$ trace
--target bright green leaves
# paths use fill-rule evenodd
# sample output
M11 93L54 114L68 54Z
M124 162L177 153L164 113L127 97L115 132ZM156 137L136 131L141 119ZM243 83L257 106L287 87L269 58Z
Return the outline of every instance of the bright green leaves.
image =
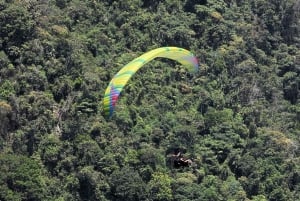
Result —
M58 0L42 1L0 0L0 151L0 200L172 200L176 201L201 200L244 200L261 201L300 200L299 132L300 126L299 85L299 0L257 0L238 1L202 0L113 0ZM164 45L179 45L187 48L196 54L201 64L199 75L191 76L178 64L155 61L134 78L119 103L118 113L112 121L108 122L101 115L99 106L106 86L115 72L125 64L143 52ZM166 163L176 147L182 149L183 156L193 159L193 168L176 169Z
M206 123L208 127L212 127L220 124L226 122L232 122L233 118L233 111L230 109L226 109L219 111L212 108L210 108L205 115L206 119Z
M151 197L155 200L160 201L165 201L172 200L173 197L172 194L171 184L172 180L170 176L165 173L159 172L155 172L152 174L152 178L149 183L150 193Z
M7 100L11 95L15 94L15 90L13 85L11 81L7 80L6 80L2 83L0 83L0 99L5 100Z
M46 185L42 173L42 169L37 162L32 159L25 156L5 154L1 154L0 157L0 198L4 200L41 200L45 199Z

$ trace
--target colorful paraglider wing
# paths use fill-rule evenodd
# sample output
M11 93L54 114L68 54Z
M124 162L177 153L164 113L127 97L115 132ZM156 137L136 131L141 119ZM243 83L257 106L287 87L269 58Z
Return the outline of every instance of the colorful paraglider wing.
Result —
M116 103L123 88L131 77L144 65L155 58L159 57L171 59L176 61L180 63L184 66L188 68L189 71L194 72L199 70L199 66L197 58L189 51L182 48L172 47L161 47L163 48L158 48L150 51L146 53L135 59L126 65L113 77L108 86L105 92L103 103L105 116L110 117L113 113Z

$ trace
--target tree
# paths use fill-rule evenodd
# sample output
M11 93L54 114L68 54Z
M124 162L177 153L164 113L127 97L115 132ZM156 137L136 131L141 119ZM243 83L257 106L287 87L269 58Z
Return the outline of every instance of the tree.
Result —
M150 197L155 201L166 201L171 200L173 199L171 185L172 180L166 173L160 172L154 172L152 175L152 179L150 180L148 184L150 191Z
M245 1L237 0L95 0L91 1L69 0L0 0L0 150L0 200L182 200L300 200L299 169L299 135L300 121L299 92L299 0L249 0ZM200 73L190 74L178 63L157 60L144 67L122 93L114 115L109 119L104 119L101 102L105 88L115 73L124 65L144 52L163 46L179 46L190 50L199 58ZM169 154L174 152L180 148L186 157L191 158L194 162L192 167L175 169L165 164Z
M3 100L8 100L8 98L12 95L16 93L13 85L11 81L7 80L5 80L5 81L1 83L0 88L0 98Z
M10 118L12 110L11 106L7 103L3 101L0 101L0 121L2 122L0 128L0 134L1 138L5 139L5 140L9 141L7 137L8 137L7 134L10 129Z
M141 178L138 173L131 168L126 166L122 168L122 169L114 171L110 177L110 181L109 181L111 188L112 198L110 199L115 200L130 200L134 201L143 200L147 198L148 197L147 192L146 185Z
M42 169L38 163L32 159L25 156L18 155L4 154L0 154L0 176L1 180L0 184L1 188L0 195L1 200L44 200L47 196L47 187L45 183L44 176L42 173Z
M36 23L32 18L31 14L22 6L15 3L16 4L11 4L3 10L1 11L0 18L0 26L2 27L0 32L0 36L3 41L4 48L8 48L13 45L19 45L23 43L33 37L34 29Z
M109 186L107 182L102 174L93 170L93 167L89 166L85 166L87 167L82 168L78 174L79 185L79 189L78 189L81 201L82 200L106 200L106 195L109 191Z

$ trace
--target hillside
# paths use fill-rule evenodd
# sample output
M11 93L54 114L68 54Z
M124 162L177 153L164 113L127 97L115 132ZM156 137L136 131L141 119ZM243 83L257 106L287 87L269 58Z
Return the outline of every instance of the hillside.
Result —
M294 0L126 0L0 0L0 200L44 200L113 200L144 200L163 201L204 200L225 201L233 200L256 201L275 201L300 200L300 100L300 0ZM200 71L196 74L188 72L182 65L167 59L154 59L135 74L123 90L112 119L103 115L102 101L105 89L116 72L133 59L150 50L165 46L173 46L185 48L197 56L200 63ZM191 167L174 168L171 157L179 149L185 157L194 160Z

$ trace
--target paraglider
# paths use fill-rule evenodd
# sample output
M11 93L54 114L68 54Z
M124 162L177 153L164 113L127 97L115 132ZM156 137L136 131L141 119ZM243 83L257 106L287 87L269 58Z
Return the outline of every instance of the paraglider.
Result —
M198 71L199 67L198 61L196 57L189 51L182 48L174 47L162 47L150 51L145 53L139 57L138 57L123 67L112 79L107 87L104 95L103 104L104 115L110 118L114 111L117 101L122 90L130 78L143 66L150 61L158 57L162 58L166 58L174 60L180 63L188 69L189 71L194 72Z
M184 167L188 167L192 165L193 163L194 162L190 159L188 159L184 157L183 156L181 153L181 152L176 153L178 154L174 154L172 155L173 159L173 166L176 168Z

